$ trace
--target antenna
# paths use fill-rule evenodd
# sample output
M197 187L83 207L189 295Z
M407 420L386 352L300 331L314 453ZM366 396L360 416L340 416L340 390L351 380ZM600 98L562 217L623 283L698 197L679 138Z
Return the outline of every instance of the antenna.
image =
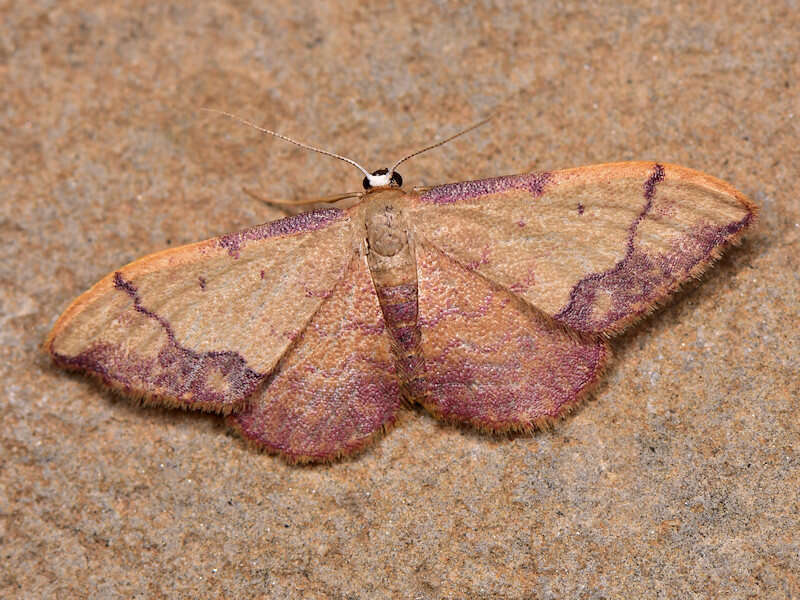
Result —
M217 109L205 108L201 108L201 110L226 116L251 127L263 133L269 134L308 150L316 152L339 159L353 165L369 177L370 175L364 168L352 159L300 142L282 134L259 126L252 122L231 113Z
M481 126L493 119L495 115L490 115L490 116L453 135L447 138L408 155L402 158L395 163L389 171L393 172L400 164L413 157L432 149L436 148Z
M442 145L483 125L492 119L496 115L491 115L475 124L449 137L410 154L397 161L391 169L380 169L374 172L370 173L355 161L347 157L306 144L274 131L261 127L250 121L228 112L221 110L209 108L201 108L201 110L225 116L265 133L294 144L302 148L339 159L352 165L359 169L365 176L363 183L365 190L374 187L385 187L393 184L399 188L402 184L402 178L399 173L395 172L396 167L407 160L422 153Z

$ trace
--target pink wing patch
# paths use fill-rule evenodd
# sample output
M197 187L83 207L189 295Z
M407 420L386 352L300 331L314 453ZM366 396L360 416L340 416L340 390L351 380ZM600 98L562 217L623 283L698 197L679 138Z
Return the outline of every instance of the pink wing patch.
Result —
M151 397L169 397L186 405L213 409L222 412L227 412L255 389L264 376L248 367L247 363L238 353L230 351L197 352L179 343L168 321L143 305L135 286L124 278L118 271L114 275L114 287L131 298L133 305L128 314L121 318L131 327L146 326L158 331L162 341L158 353L148 356L116 344L99 341L73 357L54 353L55 360L64 367L96 373L106 383L135 396L146 390Z
M420 244L417 248L420 324L422 332L422 362L411 387L414 396L435 414L445 419L469 423L481 428L496 431L526 429L552 420L574 405L598 378L608 355L607 343L594 337L569 333L550 318L530 308L512 294L464 268L435 249Z
M642 185L643 209L630 225L623 258L608 270L587 275L572 288L568 303L555 315L556 319L580 331L606 333L616 331L650 310L693 275L698 275L708 263L719 255L721 249L755 220L755 211L743 211L740 220L719 223L707 218L700 218L669 242L668 247L651 251L641 239L649 221L653 223L663 222L666 216L675 216L675 198L668 193L659 193L659 188L665 177L665 167L656 163L649 177Z
M292 349L284 356L262 391L251 398L250 408L229 418L242 435L268 451L280 453L293 462L325 461L356 451L393 423L402 398L395 370L394 361L380 308L365 259L355 256L344 278L322 305Z

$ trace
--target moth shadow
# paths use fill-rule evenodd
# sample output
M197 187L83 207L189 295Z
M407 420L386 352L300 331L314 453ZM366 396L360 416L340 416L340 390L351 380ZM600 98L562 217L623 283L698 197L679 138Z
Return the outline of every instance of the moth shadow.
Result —
M105 384L100 377L94 375L87 377L85 373L74 371L65 372L51 362L44 360L47 364L43 366L43 371L61 377L65 376L73 381L85 386L87 391L87 395L101 397L108 407L112 407L119 417L130 418L131 420L144 418L157 425L176 425L189 423L198 418L205 418L208 423L221 431L225 429L224 416L216 413L195 410L178 406L168 406L126 393L122 390L112 388Z
M498 430L456 420L441 419L432 414L423 406L416 403L408 408L419 417L425 417L433 421L438 429L456 431L466 439L477 442L489 439L497 443L510 442L519 439L534 439L542 435L548 435L556 431L562 423L577 416L585 409L586 405L593 403L596 399L596 395L604 393L607 385L605 381L601 380L585 392L582 397L564 410L558 416L539 420L529 425L524 425Z
M437 422L437 426L446 429L456 429L465 437L473 441L484 440L488 437L496 441L511 441L522 438L527 439L556 431L563 421L576 417L601 396L608 397L609 389L614 386L609 382L610 376L621 362L632 352L641 351L647 338L660 329L665 329L682 320L686 319L723 286L731 287L731 282L736 280L731 276L744 269L751 268L750 259L753 255L753 242L746 238L735 250L726 253L716 260L714 269L707 269L698 277L690 279L662 303L658 305L624 330L611 337L609 341L611 352L609 359L596 383L576 402L555 418L542 420L529 426L496 431L467 423L436 419L421 405L415 404L410 408L418 414L426 414Z

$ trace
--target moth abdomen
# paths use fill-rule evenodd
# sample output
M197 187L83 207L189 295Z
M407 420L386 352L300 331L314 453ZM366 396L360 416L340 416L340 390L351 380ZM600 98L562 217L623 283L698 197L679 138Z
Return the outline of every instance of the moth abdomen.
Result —
M372 197L365 214L365 225L369 250L367 259L378 299L386 326L391 339L399 379L404 388L417 376L421 361L420 347L421 335L418 319L418 287L415 249L404 208L404 193L397 191L381 191Z

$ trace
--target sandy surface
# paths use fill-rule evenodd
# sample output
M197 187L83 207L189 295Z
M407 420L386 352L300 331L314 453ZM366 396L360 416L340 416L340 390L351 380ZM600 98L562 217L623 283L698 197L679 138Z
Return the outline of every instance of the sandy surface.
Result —
M281 2L193 3L0 3L0 374L2 378L0 440L0 596L30 598L98 597L443 598L787 598L800 596L799 308L800 288L800 103L800 19L794 3L690 2L663 13L647 1L622 7L589 3L527 3L450 9L443 3L314 3L308 10ZM251 449L213 416L137 407L79 376L55 369L39 345L67 303L109 271L141 255L263 222L283 214L243 194L243 186L269 198L305 198L358 190L362 176L346 165L268 138L198 108L224 108L301 139L349 154L372 169L469 124L491 109L507 109L490 126L409 162L401 171L409 186L620 160L653 159L690 166L727 180L762 206L762 223L698 285L612 343L616 359L590 402L550 431L505 440L441 424L421 410L405 410L396 428L357 458L321 467L295 467Z

